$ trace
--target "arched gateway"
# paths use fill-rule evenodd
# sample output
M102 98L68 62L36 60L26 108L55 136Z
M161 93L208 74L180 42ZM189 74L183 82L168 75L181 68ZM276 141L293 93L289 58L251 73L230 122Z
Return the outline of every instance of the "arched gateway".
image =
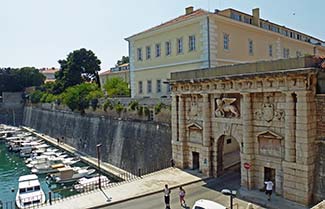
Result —
M172 73L171 77L172 93L172 141L173 157L178 167L196 169L209 176L220 176L229 168L236 166L240 169L241 181L241 186L256 189L264 188L264 178L270 178L274 181L276 193L288 199L307 205L312 202L314 168L315 164L314 152L316 133L316 109L315 97L319 74L324 73L320 68L316 68L316 59L307 57L301 58L268 62L246 64L216 68L214 69ZM252 166L248 171L244 168L244 164ZM295 187L298 183L301 187Z

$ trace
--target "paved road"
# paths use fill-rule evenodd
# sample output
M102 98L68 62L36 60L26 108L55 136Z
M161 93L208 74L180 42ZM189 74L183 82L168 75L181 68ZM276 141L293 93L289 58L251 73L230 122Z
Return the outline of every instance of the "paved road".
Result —
M191 209L195 201L199 199L208 199L213 200L222 204L226 206L229 204L229 197L222 195L219 191L224 188L226 188L226 184L228 185L227 188L234 189L239 189L239 183L240 178L238 174L233 173L228 175L221 178L215 179L210 179L205 182L201 182L189 185L184 187L186 191L186 197L185 199L188 206L187 209ZM164 209L165 207L163 197L163 192L155 194L137 199L132 200L118 204L112 205L105 207L111 209ZM184 208L180 206L178 195L178 189L173 189L171 192L171 208L173 209ZM247 203L243 203L243 207L244 209Z

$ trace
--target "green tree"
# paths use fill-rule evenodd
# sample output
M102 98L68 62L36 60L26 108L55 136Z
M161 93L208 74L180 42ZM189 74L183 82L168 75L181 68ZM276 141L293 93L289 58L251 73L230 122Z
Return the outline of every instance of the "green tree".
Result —
M118 60L116 64L119 65L126 64L124 63L129 63L129 57L127 56L122 56L121 60Z
M44 82L46 78L43 74L39 72L39 70L33 67L24 67L16 71L19 82L23 87L38 86L42 85Z
M11 92L22 91L25 87L34 86L39 86L44 83L45 77L42 73L39 72L36 68L32 67L25 67L20 69L10 68L0 68L0 92L2 92L6 91Z
M108 79L104 85L104 89L106 90L107 94L109 97L124 96L130 96L130 90L128 87L128 83L126 82L121 78L117 77L113 77L113 78Z
M53 89L56 94L62 92L69 87L80 84L85 81L89 81L94 80L99 84L98 75L98 71L100 71L100 66L101 62L91 50L87 50L83 48L82 49L76 50L68 54L67 59L61 60L58 61L60 65L60 69L55 75L57 80L54 88Z
M92 83L83 83L78 85L77 85L67 88L65 92L62 95L63 103L67 105L72 111L77 110L81 112L83 114L90 104L90 100L97 99L103 96L103 94L97 85Z

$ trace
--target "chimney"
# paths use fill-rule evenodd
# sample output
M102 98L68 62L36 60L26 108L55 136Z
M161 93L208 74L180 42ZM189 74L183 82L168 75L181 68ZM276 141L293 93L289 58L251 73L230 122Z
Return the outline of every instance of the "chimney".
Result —
M192 13L194 8L193 6L188 6L190 7L185 8L185 12L187 12L185 14L187 15Z
M253 16L252 24L259 27L260 25L260 12L259 8L256 8L252 10Z

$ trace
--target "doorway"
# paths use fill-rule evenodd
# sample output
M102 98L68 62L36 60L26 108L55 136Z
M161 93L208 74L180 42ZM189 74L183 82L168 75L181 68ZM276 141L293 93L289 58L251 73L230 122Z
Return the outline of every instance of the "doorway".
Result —
M264 167L264 182L268 180L272 181L274 185L273 189L274 187L274 191L276 187L275 186L275 180L276 170L272 168L266 167Z
M192 169L195 170L200 168L199 159L199 153L197 152L192 152Z

